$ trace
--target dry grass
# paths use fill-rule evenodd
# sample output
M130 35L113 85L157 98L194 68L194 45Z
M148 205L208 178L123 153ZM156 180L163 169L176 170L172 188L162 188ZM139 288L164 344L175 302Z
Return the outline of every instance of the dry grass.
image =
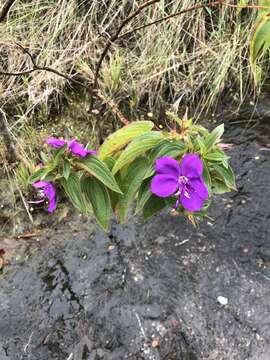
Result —
M256 11L241 12L231 9L219 7L208 11L200 10L185 14L155 26L140 31L114 44L102 68L100 85L103 91L112 96L119 102L129 100L131 106L136 107L140 102L151 110L162 102L168 102L177 106L184 104L202 110L211 108L224 90L233 88L239 97L239 103L243 100L246 92L250 92L250 71L247 61L247 44ZM33 1L17 1L12 8L6 23L1 24L1 64L9 71L20 71L31 66L29 60L14 44L18 42L29 49L36 57L38 63L52 67L69 74L86 77L91 81L94 67L109 34L113 33L122 20L131 9L126 0L114 0L110 1L100 0L37 0ZM30 114L38 105L59 101L59 95L63 97L64 80L51 73L38 72L22 78L1 78L0 84L1 102L5 107L16 102L26 114ZM142 24L191 6L196 2L189 0L164 1L148 8L125 29L125 31ZM133 10L143 1L133 1Z

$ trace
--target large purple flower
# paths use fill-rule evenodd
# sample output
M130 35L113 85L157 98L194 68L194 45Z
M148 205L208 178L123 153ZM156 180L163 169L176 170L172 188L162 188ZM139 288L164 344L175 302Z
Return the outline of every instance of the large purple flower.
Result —
M151 182L151 192L158 196L166 198L174 194L178 195L178 199L176 203L176 208L181 204L187 210L192 212L200 210L203 206L204 202L208 197L208 190L205 184L202 176L203 168L203 164L200 158L197 154L186 154L182 160L181 165L174 159L168 156L164 156L157 160L155 165L157 174L153 178Z
M34 201L29 202L32 203L41 203L45 201L45 198L47 198L49 202L48 211L50 213L51 213L55 210L57 201L56 196L56 188L54 184L49 182L42 181L39 181L32 184L38 191L39 195L40 193L41 199Z
M75 155L79 157L85 157L89 155L95 155L98 153L94 150L89 150L81 144L76 141L76 139L74 139L68 142L69 141L59 139L57 138L51 137L46 140L46 143L57 149L58 149L64 146L64 145L68 145L68 149Z

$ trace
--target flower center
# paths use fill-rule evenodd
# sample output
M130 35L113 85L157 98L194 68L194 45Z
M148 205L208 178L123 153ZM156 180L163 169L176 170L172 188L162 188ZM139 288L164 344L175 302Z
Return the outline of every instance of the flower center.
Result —
M178 181L179 185L184 186L189 182L187 181L189 181L187 177L183 176L180 176L178 179Z
M190 198L190 195L188 190L188 186L189 180L188 178L184 176L180 176L178 179L179 188L179 192L180 194L183 193L185 197Z

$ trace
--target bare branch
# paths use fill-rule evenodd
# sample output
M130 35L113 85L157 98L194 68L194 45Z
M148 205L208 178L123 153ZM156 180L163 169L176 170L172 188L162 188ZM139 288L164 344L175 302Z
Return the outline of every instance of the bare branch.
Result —
M222 0L218 0L211 3L199 4L193 6L182 10L178 12L172 14L162 18L160 18L154 21L137 27L118 36L118 40L119 39L123 38L135 32L147 27L151 26L178 16L188 12L201 9L207 7L211 7L222 4Z
M0 12L0 22L3 22L5 19L11 7L16 0L7 0L6 3L4 3L2 10Z
M25 48L21 44L15 43L30 59L32 64L32 68L19 72L1 72L0 70L0 75L5 76L20 76L27 75L33 72L38 71L44 71L52 73L67 80L75 85L83 87L90 92L92 97L92 89L87 85L65 74L60 72L57 70L50 67L38 65L35 60L33 55ZM105 96L99 91L96 94L101 100L109 106L111 110L121 122L126 126L129 122L125 117L117 106L112 99L109 99Z
M96 69L94 77L94 89L96 89L97 88L99 75L100 69L103 61L110 48L111 44L115 42L117 39L123 28L134 18L143 10L147 7L160 1L161 0L149 0L151 1L147 1L143 4L135 11L123 21L116 32L111 36L106 45L102 53L96 66Z
M154 21L137 27L120 35L119 35L117 39L121 39L130 35L140 30L162 22L178 16L188 12L196 10L207 7L213 7L219 5L226 6L224 7L238 8L259 9L269 9L270 11L270 6L251 5L245 4L247 5L239 5L228 3L227 3L223 0L218 0L210 3L200 4L196 5L182 10L162 18L160 18Z

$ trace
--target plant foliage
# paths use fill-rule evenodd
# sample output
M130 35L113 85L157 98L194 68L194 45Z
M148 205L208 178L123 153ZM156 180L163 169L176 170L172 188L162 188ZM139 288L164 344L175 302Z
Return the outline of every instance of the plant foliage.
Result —
M174 116L174 130L166 131L159 131L153 130L154 124L149 121L134 122L110 135L100 148L97 154L92 153L84 157L75 156L68 149L68 142L59 149L52 148L50 156L42 154L43 165L37 167L35 172L29 178L29 183L34 184L40 181L53 183L59 193L62 189L72 204L81 212L87 215L94 214L97 221L104 230L108 231L112 214L115 213L118 220L122 223L126 221L129 209L133 209L133 203L136 202L136 213L141 213L146 220L150 218L164 208L170 208L174 213L186 216L194 223L196 218L205 216L211 200L212 195L231 191L236 189L234 173L228 162L229 158L225 153L220 143L224 130L224 124L218 126L210 132L202 126L194 124L191 120L181 120ZM200 211L192 212L186 210L181 205L175 206L176 194L166 198L159 197L151 192L151 182L156 171L156 161L165 156L176 160L180 163L185 154L197 154L203 163L202 179L208 190L209 196Z

